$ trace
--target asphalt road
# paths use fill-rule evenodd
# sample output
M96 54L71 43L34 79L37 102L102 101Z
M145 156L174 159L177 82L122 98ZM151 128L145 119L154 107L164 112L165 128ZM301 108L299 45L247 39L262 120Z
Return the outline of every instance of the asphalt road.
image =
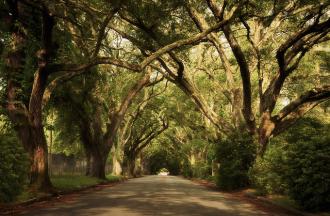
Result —
M220 192L212 191L204 187L179 177L167 176L147 176L147 177L132 179L115 186L80 196L68 204L59 204L49 208L35 209L26 215L33 216L71 216L75 215L80 216L97 216L101 215L118 216L148 216L152 215L159 216L167 215L180 216L236 216L241 215L246 216L269 215L256 209L250 204L240 201Z

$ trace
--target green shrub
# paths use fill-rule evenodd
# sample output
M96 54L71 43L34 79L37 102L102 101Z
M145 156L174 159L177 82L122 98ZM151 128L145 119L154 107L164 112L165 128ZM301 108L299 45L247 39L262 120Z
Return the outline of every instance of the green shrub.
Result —
M165 172L169 173L167 172L169 172L168 169L164 168L161 168L158 173Z
M176 157L168 157L167 162L167 168L169 172L170 175L179 175L180 173L180 162L178 158Z
M286 194L288 188L283 177L283 173L284 173L288 170L283 164L286 159L286 155L284 150L282 149L286 147L283 143L279 143L276 145L270 145L263 158L259 157L257 158L255 163L249 172L249 176L254 187L258 189L259 194L265 195L266 194Z
M182 165L182 171L181 171L183 176L187 178L189 178L193 177L193 174L192 167L189 161L187 160L189 159L184 159Z
M219 141L218 145L217 156L217 160L219 161L220 165L219 171L216 182L219 188L226 190L233 190L241 188L249 185L248 172L253 163L255 159L256 153L256 145L253 141L253 139L250 135L245 133L241 134L237 132L232 134L228 137Z
M304 209L309 210L321 210L329 208L330 204L330 133L330 126L322 124L314 119L307 118L299 121L296 125L280 136L272 140L262 160L259 158L250 172L250 176L253 183L258 189L264 193L279 193L289 195L299 205Z
M312 128L308 131L302 130L301 132L306 134L297 137L297 141L288 146L287 159L284 164L287 168L287 172L285 172L285 179L288 185L288 192L291 198L292 198L302 207L307 210L321 210L330 209L330 136L329 132L330 126L326 128ZM311 133L313 131L313 135L307 137L304 135Z
M107 175L106 176L106 181L109 182L120 182L124 179L122 178L124 177L115 175L109 174Z
M211 175L212 171L211 172L211 167L207 162L201 161L199 161L191 167L192 172L192 176L196 178L206 179L207 177Z
M0 202L9 202L14 200L22 191L27 179L28 161L27 156L24 151L21 145L18 141L14 134L0 134Z

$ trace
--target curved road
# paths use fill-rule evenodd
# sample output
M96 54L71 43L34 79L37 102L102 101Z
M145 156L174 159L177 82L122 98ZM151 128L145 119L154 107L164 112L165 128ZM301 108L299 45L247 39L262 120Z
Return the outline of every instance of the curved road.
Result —
M160 216L164 215L183 216L236 216L241 215L245 216L268 215L256 209L250 204L239 201L219 192L209 190L190 181L179 177L169 176L147 176L147 177L132 179L113 187L103 189L94 193L82 195L69 204L59 204L49 208L35 210L26 215L55 216L71 216L75 215L84 216L97 216L101 215L118 216Z

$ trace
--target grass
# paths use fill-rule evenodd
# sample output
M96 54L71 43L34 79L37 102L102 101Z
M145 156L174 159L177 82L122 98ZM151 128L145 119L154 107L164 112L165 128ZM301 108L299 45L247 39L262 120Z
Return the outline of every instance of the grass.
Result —
M52 182L54 187L59 190L64 191L79 189L90 186L105 182L102 180L95 178L87 176L64 175L62 176L52 176L51 179Z
M208 178L207 176L205 180L209 181L213 183L216 183L216 176L208 176Z
M254 196L267 198L270 202L283 207L295 209L299 210L299 206L295 203L295 201L291 199L287 196L283 195L267 195L267 193L263 191L261 191L257 189L249 188L250 189L246 189L244 192L249 195Z
M21 193L21 194L17 196L14 202L14 203L18 203L26 201L37 197L37 195L32 193L26 189Z
M307 213L303 210L299 206L295 201L291 199L287 196L281 195L268 195L267 198L269 198L272 203L276 204L285 208L293 209ZM308 215L315 216L330 216L330 212L318 212L314 213L308 212Z
M105 180L100 179L92 177L79 175L73 175L67 174L65 175L51 176L51 180L53 185L57 190L62 191L71 191L85 188L91 186L103 183L111 183L118 182L122 181L123 178L121 176L117 176L109 174L107 175ZM33 193L26 188L25 188L21 194L16 198L15 203L18 203L26 201L35 198L46 196L47 194L38 193L38 194Z
M303 212L307 215L316 216L330 216L330 212L321 212L313 213L307 212L303 210L299 206L294 200L289 197L285 195L273 194L275 195L268 195L264 192L260 191L259 190L250 188L250 189L245 190L244 192L249 195L254 196L266 198L269 202L281 207L287 209L295 211Z
M271 202L283 207L296 209L299 210L300 210L299 206L295 201L291 199L287 196L281 195L268 195L267 198L269 198Z
M62 191L67 191L84 188L90 186L96 185L102 183L106 183L117 182L121 181L122 178L119 176L115 176L110 174L105 177L108 179L104 180L88 176L72 175L52 176L51 178L52 184L53 182L54 187Z
M109 183L110 182L119 182L123 180L123 177L122 176L118 176L110 174L109 173L106 177Z

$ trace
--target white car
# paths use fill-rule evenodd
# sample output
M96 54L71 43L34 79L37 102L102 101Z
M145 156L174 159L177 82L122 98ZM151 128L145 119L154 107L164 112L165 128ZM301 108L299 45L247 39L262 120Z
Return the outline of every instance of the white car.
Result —
M169 174L169 172L161 172L157 175L164 176L170 175Z

